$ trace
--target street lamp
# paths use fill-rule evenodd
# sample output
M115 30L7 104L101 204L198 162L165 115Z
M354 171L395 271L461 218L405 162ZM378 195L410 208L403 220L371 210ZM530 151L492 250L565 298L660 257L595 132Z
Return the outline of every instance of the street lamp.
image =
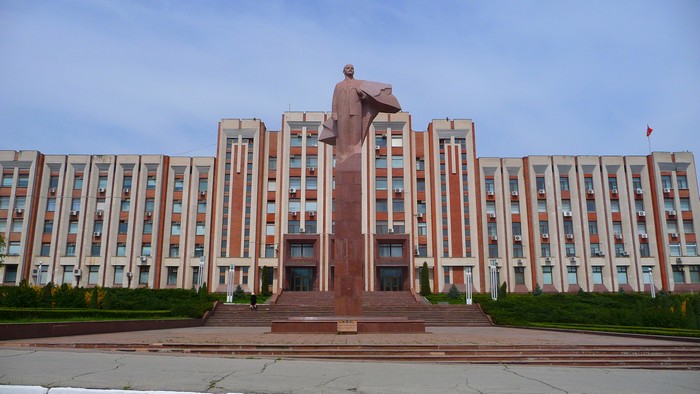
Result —
M41 285L42 279L43 265L44 264L40 261L38 265L37 276L37 285Z
M232 303L233 301L234 287L234 276L235 266L234 264L230 264L229 269L227 274L228 278L227 283L227 303Z
M466 280L467 284L466 293L466 304L471 306L472 302L472 285L473 287L472 280L472 274L471 269L469 269L466 274Z
M131 281L133 276L133 273L130 271L126 273L127 278L128 282L127 288L130 288Z
M490 262L490 276L491 292L491 296L492 300L496 301L498 297L498 272L497 274L498 266L497 267L498 261L493 258Z
M203 276L203 272L205 263L205 256L200 256L199 262L199 266L197 282L197 291L198 289L198 292L202 285Z
M653 275L652 276L653 267L649 266L650 267L646 267L646 273L648 274L650 286L650 292L651 298L655 298L656 296L655 291L655 287Z

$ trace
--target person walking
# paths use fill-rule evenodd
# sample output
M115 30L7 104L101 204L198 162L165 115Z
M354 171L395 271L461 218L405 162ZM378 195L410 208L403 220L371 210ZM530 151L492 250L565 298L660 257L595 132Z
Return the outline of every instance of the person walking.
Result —
M257 295L256 297L255 293L251 293L250 300L250 310L256 310L257 308Z

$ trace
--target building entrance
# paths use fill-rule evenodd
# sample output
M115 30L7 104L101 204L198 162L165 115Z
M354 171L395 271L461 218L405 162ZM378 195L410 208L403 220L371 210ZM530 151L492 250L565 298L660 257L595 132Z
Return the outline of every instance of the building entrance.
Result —
M313 288L313 277L314 269L312 268L292 267L294 268L290 268L290 291L311 291Z
M402 291L403 287L404 277L402 268L379 268L379 277L380 291Z

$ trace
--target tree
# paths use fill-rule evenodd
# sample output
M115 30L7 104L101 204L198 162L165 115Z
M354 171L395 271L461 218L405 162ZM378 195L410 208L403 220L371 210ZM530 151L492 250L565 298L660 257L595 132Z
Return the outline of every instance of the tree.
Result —
M0 267L2 267L5 259L6 253L5 255L6 250L5 249L6 245L5 240L2 234L0 232Z
M453 299L459 299L461 295L455 284L452 284L452 285L448 293L448 298Z
M261 286L260 295L263 296L269 296L270 292L269 288L271 283L271 280L270 267L262 267L261 280Z
M424 262L422 267L420 271L420 294L424 296L430 295L432 293L430 287L429 272L429 268L426 261Z

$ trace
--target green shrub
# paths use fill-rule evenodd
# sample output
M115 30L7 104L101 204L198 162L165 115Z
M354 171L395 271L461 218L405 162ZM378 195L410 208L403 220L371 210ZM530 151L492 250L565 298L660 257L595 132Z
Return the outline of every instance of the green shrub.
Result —
M448 298L453 299L457 299L461 298L461 295L457 288L455 284L453 284L450 289L448 293Z
M261 272L261 288L260 295L266 297L270 296L270 292L269 288L271 284L271 267L262 267Z
M498 291L498 298L505 298L507 295L507 283L505 282L503 282L499 288Z
M430 286L429 275L429 268L426 261L424 262L422 267L420 271L420 295L426 296L432 294Z
M234 292L233 297L235 299L244 299L246 295L239 283L236 288Z

